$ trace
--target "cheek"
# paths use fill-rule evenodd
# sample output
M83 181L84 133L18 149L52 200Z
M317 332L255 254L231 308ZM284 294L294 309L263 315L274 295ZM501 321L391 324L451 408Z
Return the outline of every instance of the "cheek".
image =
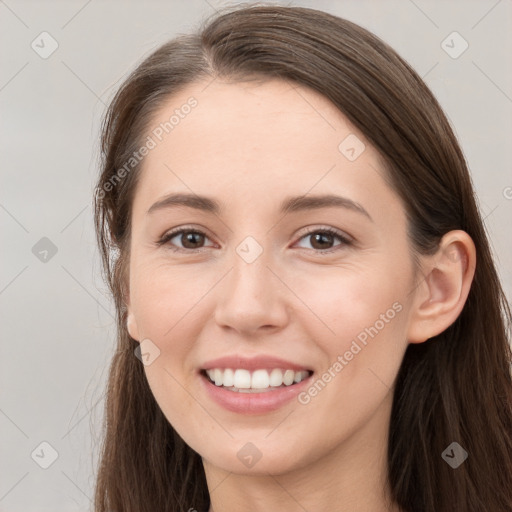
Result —
M382 263L371 268L349 268L329 269L329 272L299 273L289 280L294 283L294 291L298 297L303 298L301 307L304 311L302 318L308 320L310 326L315 328L320 340L325 339L329 346L340 349L349 348L346 343L358 337L364 343L366 337L372 336L367 330L376 335L374 327L379 331L390 331L389 326L394 323L394 330L399 326L396 320L404 309L402 288L406 289L407 285L398 275L393 274L393 268L383 268Z
M131 289L132 305L137 321L139 329L143 336L165 344L172 341L178 331L184 327L189 328L197 324L197 314L201 308L201 300L213 287L216 281L215 276L201 278L192 265L185 267L170 266L165 265L148 265L140 266L132 275Z
M205 322L204 307L202 300L211 290L218 278L217 276L205 276L202 280L192 265L179 267L162 264L146 263L135 268L131 276L131 291L132 305L141 337L152 341L158 348L159 354L152 364L145 367L146 376L155 398L172 424L180 425L189 421L188 412L198 406L188 391L196 377L195 369L190 366L190 353L195 349L194 340L198 339Z
M360 422L373 410L391 389L406 348L407 309L405 303L407 285L390 267L387 271L350 272L346 269L323 279L310 280L306 295L306 282L300 283L302 296L307 296L307 304L315 314L308 313L308 328L324 355L324 366L317 376L314 387L307 389L299 402L315 410L311 417L321 418L325 422L330 422L335 417L346 418L346 411L350 410L352 419L359 417Z
M209 287L197 277L197 273L175 267L155 266L145 265L144 269L140 266L134 278L131 293L133 297L132 304L141 336L152 341L158 347L159 355L152 363L144 368L148 382L155 399L170 423L181 431L186 430L190 422L190 411L197 409L197 403L189 391L196 375L188 365L190 352L194 349L193 340L198 338L201 330L201 321L198 316L200 300ZM195 421L201 424L201 418L195 417Z

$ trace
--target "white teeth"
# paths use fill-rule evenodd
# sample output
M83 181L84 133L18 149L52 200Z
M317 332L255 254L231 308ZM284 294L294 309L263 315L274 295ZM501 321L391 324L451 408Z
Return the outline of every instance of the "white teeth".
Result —
M214 372L214 381L216 386L222 386L223 384L223 374L222 370L218 369L215 369Z
M259 369L251 372L245 369L226 369L217 368L206 370L209 379L217 386L223 386L233 391L246 392L251 392L255 391L262 392L275 388L292 385L300 382L309 376L309 371L296 371L289 369L285 370L274 368L269 372L264 369Z
M252 374L251 383L251 388L256 389L265 388L269 388L269 376L266 370L257 370Z
M295 372L292 370L286 370L283 376L283 383L286 385L290 385L294 382Z
M233 370L229 369L225 369L224 371L223 378L223 385L227 387L233 386L234 384L234 374Z
M271 371L270 378L270 386L274 387L278 387L282 385L283 383L283 374L281 370L279 369L274 369Z
M251 388L251 375L249 371L244 369L237 369L234 373L233 386L239 388L246 389Z

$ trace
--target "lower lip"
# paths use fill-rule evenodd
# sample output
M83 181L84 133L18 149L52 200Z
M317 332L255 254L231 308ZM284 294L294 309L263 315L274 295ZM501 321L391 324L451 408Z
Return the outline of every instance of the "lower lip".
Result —
M312 377L312 374L301 382L285 387L276 388L277 390L258 393L247 393L230 391L221 386L217 386L201 373L198 375L208 395L219 405L230 411L241 414L261 414L273 411L278 409L289 402L309 385Z

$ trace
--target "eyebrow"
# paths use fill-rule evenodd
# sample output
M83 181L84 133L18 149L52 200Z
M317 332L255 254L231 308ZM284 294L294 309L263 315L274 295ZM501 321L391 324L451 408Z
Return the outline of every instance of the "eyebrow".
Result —
M325 195L303 196L289 197L282 202L279 212L284 214L317 209L333 207L344 208L361 214L365 216L373 222L372 218L366 210L358 203L348 198L331 194L323 194ZM209 197L185 193L177 193L167 195L157 201L148 209L147 214L153 213L159 210L182 206L219 215L222 210L220 203Z

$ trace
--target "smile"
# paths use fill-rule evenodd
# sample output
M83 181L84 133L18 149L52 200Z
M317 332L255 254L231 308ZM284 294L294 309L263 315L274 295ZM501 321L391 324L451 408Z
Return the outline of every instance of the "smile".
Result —
M292 402L296 403L297 396L311 385L313 373L311 370L302 370L298 371L273 368L270 372L265 369L258 369L252 372L245 369L224 369L216 368L198 372L202 391L209 400L226 410L234 413L246 415L259 415L269 413L277 410Z
M258 369L252 372L246 369L214 368L215 369L203 370L208 379L217 386L222 387L230 391L246 393L256 393L273 391L299 383L311 375L313 371L307 370L296 371L292 369L281 369L277 368L269 369Z

